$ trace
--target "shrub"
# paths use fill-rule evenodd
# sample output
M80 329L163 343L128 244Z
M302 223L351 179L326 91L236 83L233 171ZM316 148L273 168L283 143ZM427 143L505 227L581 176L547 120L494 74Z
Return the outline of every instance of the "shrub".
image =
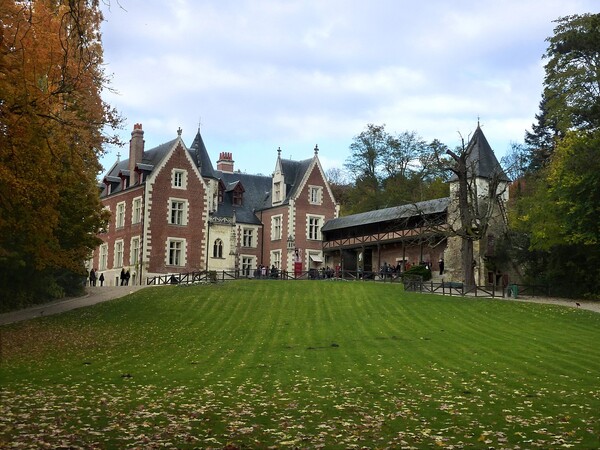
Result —
M421 265L415 265L410 268L403 273L403 276L421 276L423 281L427 281L431 280L432 276L431 270L426 267L427 266Z

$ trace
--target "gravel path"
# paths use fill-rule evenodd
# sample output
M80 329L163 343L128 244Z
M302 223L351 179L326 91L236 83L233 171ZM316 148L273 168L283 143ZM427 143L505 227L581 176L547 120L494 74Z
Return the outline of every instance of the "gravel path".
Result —
M114 299L119 298L144 288L148 286L123 286L107 287L99 287L87 288L87 293L85 296L61 300L17 311L0 314L0 325L4 325L31 319L43 316L56 314ZM510 301L551 304L584 309L600 313L600 301L571 300L556 298L534 297L521 297L516 299L506 298Z
M600 301L573 300L567 299L556 298L536 297L525 297L521 298L514 299L510 298L507 299L511 301L522 302L538 303L547 304L552 304L571 307L575 308L579 308L595 312L600 313Z
M84 296L64 299L8 313L0 314L0 325L3 325L27 320L42 316L57 314L79 308L122 297L129 294L144 288L148 286L106 286L102 287L90 287L86 288L87 293Z

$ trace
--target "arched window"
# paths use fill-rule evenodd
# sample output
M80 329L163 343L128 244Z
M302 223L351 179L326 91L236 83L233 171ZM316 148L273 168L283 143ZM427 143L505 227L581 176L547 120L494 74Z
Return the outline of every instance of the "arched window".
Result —
M216 239L214 243L213 250L213 257L216 258L222 258L223 252L223 243L221 239Z

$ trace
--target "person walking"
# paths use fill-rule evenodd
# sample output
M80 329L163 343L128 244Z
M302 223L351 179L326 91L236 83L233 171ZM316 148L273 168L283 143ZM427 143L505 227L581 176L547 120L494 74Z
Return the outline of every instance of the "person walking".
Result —
M95 286L96 286L96 274L94 269L92 268L90 271L89 277L90 287Z
M101 288L103 285L103 283L105 279L103 273L101 273L98 280L99 280Z

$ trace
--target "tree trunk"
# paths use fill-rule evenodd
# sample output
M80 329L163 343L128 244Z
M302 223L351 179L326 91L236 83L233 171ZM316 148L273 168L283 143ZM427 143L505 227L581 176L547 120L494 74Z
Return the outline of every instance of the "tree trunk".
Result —
M473 245L473 240L464 238L462 240L462 264L464 275L464 280L465 288L470 289L475 286L474 268Z

